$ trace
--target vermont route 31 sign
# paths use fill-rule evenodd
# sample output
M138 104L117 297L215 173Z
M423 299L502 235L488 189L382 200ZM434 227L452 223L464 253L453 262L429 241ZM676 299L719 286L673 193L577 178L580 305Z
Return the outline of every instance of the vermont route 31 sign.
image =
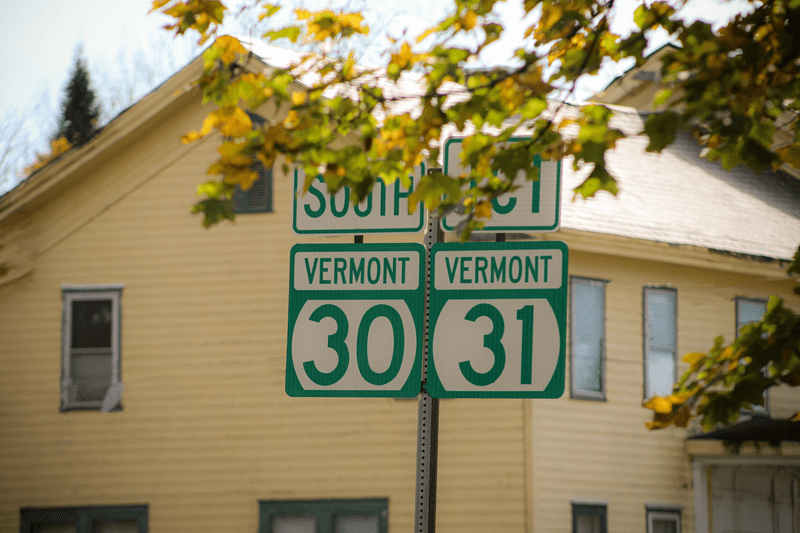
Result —
M559 398L565 389L566 317L568 279L568 250L565 243L552 241L492 243L450 243L434 244L431 254L430 334L431 340L428 365L428 390L431 397L446 398L462 397L503 398Z
M291 249L286 381L286 392L290 396L390 397L414 397L420 392L423 330L425 275L425 247L418 243L367 243L363 244L297 244Z

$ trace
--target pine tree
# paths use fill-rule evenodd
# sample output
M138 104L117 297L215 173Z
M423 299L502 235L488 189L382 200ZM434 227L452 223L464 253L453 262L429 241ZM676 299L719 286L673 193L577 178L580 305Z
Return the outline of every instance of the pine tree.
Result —
M79 48L76 54L71 75L62 100L62 110L54 140L63 137L76 146L81 146L90 140L98 131L98 121L100 114L99 104L96 99L85 60L82 53L82 49Z

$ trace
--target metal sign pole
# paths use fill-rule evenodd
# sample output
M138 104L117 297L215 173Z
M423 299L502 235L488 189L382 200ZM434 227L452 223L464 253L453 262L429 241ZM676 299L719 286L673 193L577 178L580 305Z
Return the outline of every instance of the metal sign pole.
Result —
M417 469L416 482L416 533L434 533L436 520L436 493L438 450L439 399L430 397L427 390L427 378L430 334L429 325L431 270L430 260L432 246L444 240L438 217L434 213L429 213L427 231L425 235L425 246L427 251L426 284L423 349L422 388L418 403ZM429 173L442 171L440 169L429 169Z

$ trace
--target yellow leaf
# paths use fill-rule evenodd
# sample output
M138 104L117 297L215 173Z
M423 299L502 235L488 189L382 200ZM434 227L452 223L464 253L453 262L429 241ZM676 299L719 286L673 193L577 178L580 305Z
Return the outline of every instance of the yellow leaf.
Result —
M247 113L237 106L223 108L213 113L219 122L218 128L223 135L227 137L234 138L243 136L252 130L252 122Z
M476 24L477 20L477 15L473 10L468 10L465 14L462 20L462 25L466 30L470 30L474 28Z
M246 54L247 51L237 38L227 35L218 38L212 46L214 48L224 50L220 58L224 64L229 65L235 61L237 54Z
M706 354L697 352L693 352L685 355L683 361L693 365L705 358Z
M674 426L683 428L687 427L688 423L691 419L690 412L688 408L684 407L676 414L673 420Z
M364 18L360 13L343 13L339 18L340 24L343 26L350 27L354 29L361 30L361 24Z
M668 414L672 412L672 402L670 402L668 398L657 396L655 396L649 400L645 403L644 407L652 410L660 414Z
M476 205L474 210L476 218L485 218L487 219L491 218L492 212L492 206L491 202L487 201L482 201Z
M673 404L681 404L685 402L692 394L685 392L680 394L673 394L667 397L668 401Z
M152 5L151 13L159 9L168 3L169 3L170 0L153 0Z
M293 105L297 106L300 105L304 104L306 100L306 95L305 93L300 91L295 91L297 92L293 92L291 97Z

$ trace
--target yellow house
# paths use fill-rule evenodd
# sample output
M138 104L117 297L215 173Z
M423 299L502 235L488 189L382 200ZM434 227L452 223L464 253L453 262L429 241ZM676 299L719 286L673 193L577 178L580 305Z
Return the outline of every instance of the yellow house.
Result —
M361 532L414 531L417 401L386 398L289 398L284 389L290 248L298 242L348 242L348 238L296 236L292 231L292 178L276 165L251 193L238 193L238 221L207 230L188 211L210 162L215 160L218 138L182 145L180 135L198 126L207 112L191 84L203 66L198 58L111 122L91 142L58 158L0 198L0 532ZM644 153L644 140L621 141L609 163L624 188L620 196L573 202L570 192L581 177L564 161L560 230L551 234L508 234L508 240L562 240L569 246L570 304L565 395L558 400L448 399L440 402L437 529L444 532L616 532L795 531L798 510L795 471L800 465L800 449L792 442L731 452L714 439L688 439L685 430L646 431L643 398L668 388L681 371L682 353L706 350L718 334L731 339L740 324L757 318L771 293L791 300L793 282L784 271L800 237L800 182L782 173L726 172L697 157L699 149L686 137L659 156ZM766 411L749 414L753 421L786 418L800 408L794 391L771 390ZM253 42L252 69L277 64L285 51ZM642 115L633 108L618 108L617 124L630 133L641 129ZM422 234L366 238L370 242L421 242Z

